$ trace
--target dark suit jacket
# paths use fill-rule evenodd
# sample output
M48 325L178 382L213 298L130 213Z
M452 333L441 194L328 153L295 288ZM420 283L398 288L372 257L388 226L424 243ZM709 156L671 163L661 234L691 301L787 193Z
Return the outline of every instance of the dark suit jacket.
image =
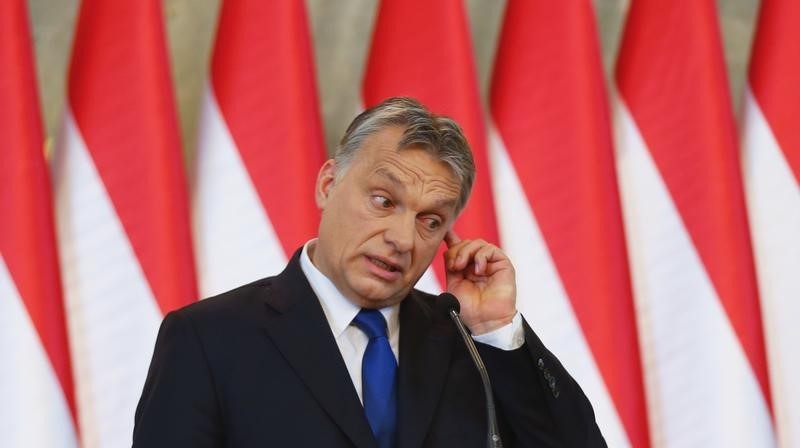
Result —
M136 413L133 446L138 447L371 447L377 446L321 306L300 268L298 251L281 274L255 282L168 314L161 326L148 376ZM433 313L433 296L414 290L400 307L398 419L398 447L486 447L486 413L480 378L452 322ZM595 422L591 405L575 382L525 323L526 344L518 350L505 351L478 344L492 380L501 432L505 446L587 447L606 446Z

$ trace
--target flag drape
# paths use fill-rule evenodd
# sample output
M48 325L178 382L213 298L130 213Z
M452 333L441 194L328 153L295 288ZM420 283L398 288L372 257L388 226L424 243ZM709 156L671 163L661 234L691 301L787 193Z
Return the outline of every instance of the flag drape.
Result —
M163 29L161 2L157 0L125 0L121 1L83 0L79 14L69 75L67 105L60 142L55 155L56 217L74 366L82 444L87 447L130 446L134 411L145 378L158 326L164 313L197 299L192 253L186 185Z
M509 0L495 63L491 95L491 118L496 132L491 140L491 163L503 246L515 264L519 287L518 306L580 384L594 405L599 425L610 446L650 446L637 334L615 170L610 122L593 9L590 1L558 2L543 0Z
M316 235L319 216L314 200L314 188L317 171L326 159L316 90L314 65L304 3L300 0L261 1L251 0L225 0L221 11L209 82L203 104L194 185L193 213L194 231L201 295L206 296L219 293L265 276L277 274L297 247Z
M0 135L2 139L0 150L0 430L3 445L33 447L78 447L75 397L55 236L50 179L45 160L44 145L26 4L24 0L0 1Z
M653 442L654 446L772 446L774 439L770 409L770 393L757 288L741 179L735 127L732 116L714 1L665 1L633 0L625 26L615 77L619 94L615 112L619 172L640 329Z
M797 125L800 114L800 85L797 81L800 76L800 6L797 2L780 0L763 0L761 8L743 103L742 124L742 145L747 199L757 266L777 432L781 447L800 446L800 385L797 380L800 375L800 362L795 345L800 339L800 224L800 129Z

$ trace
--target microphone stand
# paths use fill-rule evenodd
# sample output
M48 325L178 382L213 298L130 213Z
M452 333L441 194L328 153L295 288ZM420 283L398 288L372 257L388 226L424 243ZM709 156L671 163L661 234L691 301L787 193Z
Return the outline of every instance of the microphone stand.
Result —
M497 424L495 406L491 386L487 370L478 351L472 338L468 332L460 318L458 311L460 307L458 302L453 295L446 293L440 296L438 300L444 300L447 304L448 311L447 313L459 331L471 357L479 372L482 381L485 394L488 425L487 442L487 448L503 448ZM454 304L449 301L455 302Z

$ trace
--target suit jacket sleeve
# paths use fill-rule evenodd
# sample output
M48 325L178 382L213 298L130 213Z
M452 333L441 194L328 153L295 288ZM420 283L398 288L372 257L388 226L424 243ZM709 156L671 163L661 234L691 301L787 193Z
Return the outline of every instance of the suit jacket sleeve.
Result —
M605 447L606 443L596 423L592 406L579 386L557 359L543 344L527 323L524 322L525 344L517 350L505 351L483 344L477 344L489 372L500 418L505 422L506 431L512 434L500 434L505 439L512 439L514 446L582 447Z
M172 312L166 316L160 328L151 363L141 398L136 410L133 447L163 447L190 446L199 448L220 446L222 438L218 403L211 375L201 343L189 320L178 312Z

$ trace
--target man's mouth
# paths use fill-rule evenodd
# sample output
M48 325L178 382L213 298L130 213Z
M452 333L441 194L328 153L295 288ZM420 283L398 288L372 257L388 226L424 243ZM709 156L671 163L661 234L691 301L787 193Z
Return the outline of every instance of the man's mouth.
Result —
M379 267L390 272L396 272L400 269L392 265L390 265L378 259L370 257L368 257L370 261L370 262Z

